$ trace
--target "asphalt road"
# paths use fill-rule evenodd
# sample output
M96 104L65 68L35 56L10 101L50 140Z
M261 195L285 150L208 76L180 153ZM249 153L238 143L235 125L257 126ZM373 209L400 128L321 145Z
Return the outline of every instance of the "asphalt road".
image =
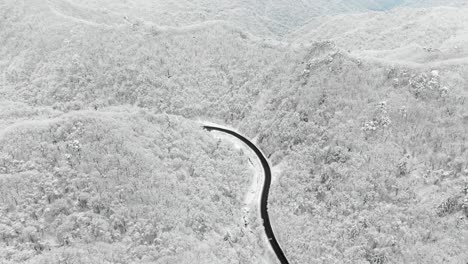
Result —
M271 183L271 169L269 165L267 160L261 151L249 140L243 136L233 131L223 128L212 126L203 126L203 128L209 131L213 130L223 132L227 134L231 135L243 141L247 146L253 150L259 159L262 165L264 172L264 184L262 189L260 205L260 211L266 235L277 257L282 264L289 264L289 263L283 251L277 241L274 234L271 226L270 219L268 213L268 209L267 205L269 192Z

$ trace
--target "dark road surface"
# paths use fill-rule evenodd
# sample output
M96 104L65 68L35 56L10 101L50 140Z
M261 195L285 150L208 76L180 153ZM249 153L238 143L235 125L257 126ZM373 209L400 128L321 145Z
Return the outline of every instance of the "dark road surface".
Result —
M276 255L282 264L289 264L289 263L281 248L276 239L271 226L267 205L270 186L271 184L271 170L266 158L260 150L249 140L243 136L233 131L223 128L212 126L203 126L203 128L209 131L213 130L223 132L233 136L239 139L249 146L255 153L261 162L264 172L265 179L261 195L261 201L260 208L261 216L265 230L266 235Z

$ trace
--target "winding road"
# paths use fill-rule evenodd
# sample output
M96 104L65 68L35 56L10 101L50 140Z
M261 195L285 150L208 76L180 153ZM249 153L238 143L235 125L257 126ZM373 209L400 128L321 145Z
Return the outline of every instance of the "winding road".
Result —
M253 150L259 159L262 165L264 173L264 184L262 189L260 205L260 210L261 216L265 230L266 235L277 257L282 264L289 264L289 263L283 251L277 241L273 232L271 225L267 206L268 198L271 182L271 169L269 165L267 160L261 151L249 140L236 132L223 128L212 126L206 125L202 127L209 131L213 130L222 132L233 136L239 139L246 144L249 148Z

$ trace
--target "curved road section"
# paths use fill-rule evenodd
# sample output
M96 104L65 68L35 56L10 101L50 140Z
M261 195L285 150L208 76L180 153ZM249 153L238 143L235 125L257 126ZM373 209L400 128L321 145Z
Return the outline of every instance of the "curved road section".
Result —
M233 136L239 139L251 148L255 153L261 162L264 172L265 179L261 195L260 208L261 218L263 219L263 223L265 230L266 235L277 257L282 264L289 264L289 263L281 248L276 239L272 229L268 213L267 203L268 199L269 191L271 183L271 170L266 158L260 150L253 143L243 136L233 131L223 128L222 128L207 125L202 127L209 131L213 130L223 132Z

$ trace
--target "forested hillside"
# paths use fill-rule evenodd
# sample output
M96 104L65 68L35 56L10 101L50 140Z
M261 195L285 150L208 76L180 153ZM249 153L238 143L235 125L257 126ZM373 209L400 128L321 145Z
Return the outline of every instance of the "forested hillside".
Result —
M468 52L466 48L468 41L468 19L466 15L468 8L438 7L439 8L423 9L404 8L386 12L372 12L350 15L343 15L325 18L317 18L312 20L306 25L288 36L293 42L305 44L319 40L331 40L343 49L351 52L361 57L370 57L379 58L392 63L398 62L427 63L433 62L438 63L459 64L462 59L466 62Z
M258 143L281 169L278 183L272 191L270 207L280 241L295 263L462 263L467 261L468 230L467 131L468 113L466 103L466 79L450 80L452 69L438 70L385 67L372 63L358 61L339 51L329 44L314 46L303 66L285 73L285 83L290 83L289 90L280 84L271 86L264 104L259 106L243 124L254 135L258 134Z
M156 114L132 108L112 108L101 111L79 111L64 115L48 109L40 113L29 110L18 110L21 105L2 102L1 113L16 121L5 126L0 133L0 186L1 202L0 235L1 241L0 258L2 263L61 263L65 260L82 263L193 263L194 258L199 263L235 263L243 259L252 259L251 253L257 243L255 236L244 233L234 220L242 218L241 203L249 178L246 157L202 132L197 124L185 119L167 115ZM235 245L230 244L226 237L235 241ZM27 116L29 120L19 121Z
M1 53L3 63L0 67L4 75L3 97L26 102L35 105L49 105L64 111L75 110L90 106L99 107L110 105L130 104L142 107L151 107L160 111L192 117L204 114L213 115L228 119L240 116L250 107L250 102L254 101L259 88L249 84L256 74L273 64L281 50L259 44L240 31L221 23L213 23L191 28L165 30L139 24L119 27L109 27L101 25L93 25L55 15L50 10L44 3L40 2L35 5L26 7L14 6L11 10L3 9L5 20L1 31L4 48Z
M435 7L441 1L249 1L182 1L34 0L26 1L0 0L0 263L264 263L268 250L259 221L246 226L242 206L252 175L248 155L201 129L200 119L232 127L254 139L273 164L274 177L268 206L274 231L290 263L466 263L468 259L468 79L466 7L459 1L446 1L454 7Z

